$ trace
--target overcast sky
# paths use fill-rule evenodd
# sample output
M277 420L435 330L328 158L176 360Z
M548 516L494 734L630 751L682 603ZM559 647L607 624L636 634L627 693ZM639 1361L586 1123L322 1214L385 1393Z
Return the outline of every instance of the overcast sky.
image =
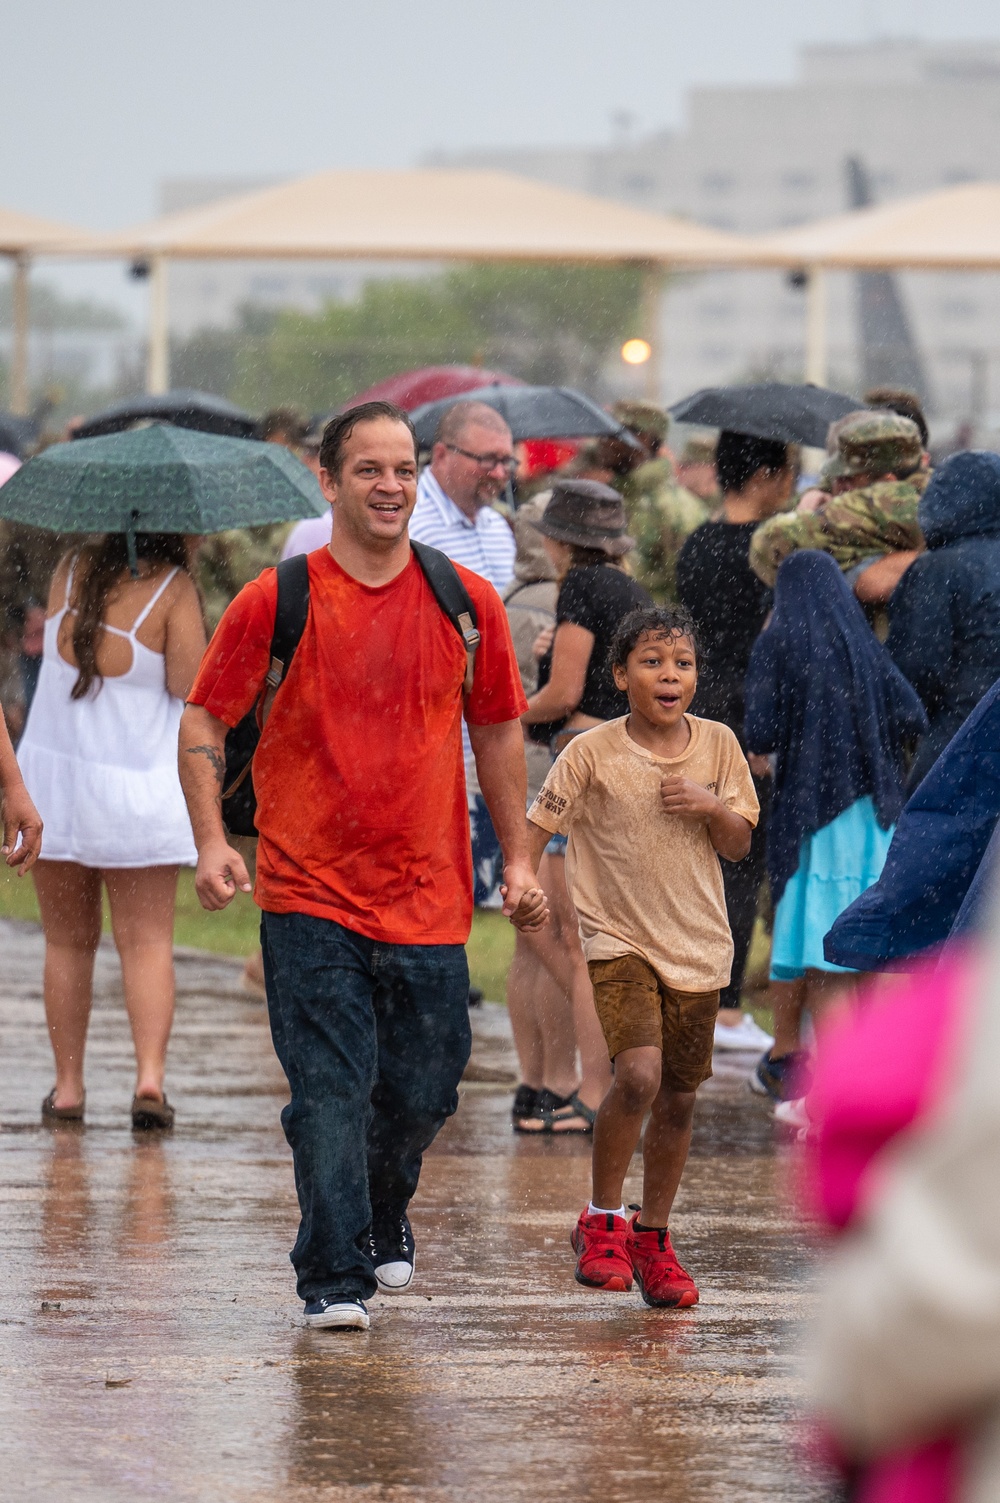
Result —
M163 177L201 174L292 175L334 166L407 166L435 148L606 141L615 111L629 110L640 133L681 123L685 93L696 83L779 82L793 77L795 52L804 41L866 40L885 34L950 39L1000 38L1000 6L989 0L733 0L336 0L5 0L0 47L0 204L95 228L115 228L157 212L157 187Z

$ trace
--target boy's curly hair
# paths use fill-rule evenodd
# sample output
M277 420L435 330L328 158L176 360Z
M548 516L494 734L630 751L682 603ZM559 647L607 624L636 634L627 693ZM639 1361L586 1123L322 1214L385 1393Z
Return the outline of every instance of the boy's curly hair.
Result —
M690 639L698 656L699 646L694 621L688 612L681 607L669 606L653 606L635 609L621 620L612 639L609 651L609 662L612 667L624 667L629 656L643 635L648 634L658 638L685 637Z

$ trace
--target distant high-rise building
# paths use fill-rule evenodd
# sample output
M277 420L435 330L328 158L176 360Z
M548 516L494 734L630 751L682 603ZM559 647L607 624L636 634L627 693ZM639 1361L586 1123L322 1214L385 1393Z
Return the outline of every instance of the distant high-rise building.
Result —
M680 213L727 230L759 233L842 211L850 205L847 160L862 162L877 202L973 180L1000 180L1000 43L931 43L886 39L865 44L812 46L802 50L796 79L788 85L699 87L691 92L684 128L602 148L498 150L436 155L433 162L457 166L493 167L663 212ZM665 397L670 401L697 387L759 374L798 378L803 371L804 295L780 272L725 272L680 276L668 295L664 359ZM985 418L987 406L999 409L1000 383L1000 274L906 273L897 277L898 298L926 373L927 392L938 419ZM831 383L858 390L864 381L864 343L858 337L858 310L874 304L857 296L853 274L830 276Z

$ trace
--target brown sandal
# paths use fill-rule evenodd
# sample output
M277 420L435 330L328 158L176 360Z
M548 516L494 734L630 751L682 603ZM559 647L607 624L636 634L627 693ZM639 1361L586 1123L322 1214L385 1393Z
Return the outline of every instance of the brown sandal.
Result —
M56 1090L54 1087L41 1103L41 1116L43 1122L52 1123L83 1123L84 1117L86 1095L78 1105L67 1107L56 1107L55 1102Z
M131 1109L132 1127L134 1131L144 1131L169 1130L173 1128L175 1119L175 1112L165 1096L161 1099L134 1096Z

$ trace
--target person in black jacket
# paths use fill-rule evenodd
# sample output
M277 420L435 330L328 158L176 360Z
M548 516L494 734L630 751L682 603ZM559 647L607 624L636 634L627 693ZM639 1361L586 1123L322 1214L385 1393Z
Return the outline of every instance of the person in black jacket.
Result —
M744 680L752 648L772 605L772 592L750 568L750 541L759 523L787 507L795 485L795 472L785 443L724 431L718 441L716 467L723 500L720 516L701 525L687 539L677 560L677 597L693 618L698 632L699 683L692 709L696 715L725 723L735 732L744 750ZM742 985L765 867L765 845L770 788L766 759L749 758L761 811L748 856L738 863L723 863L723 873L734 952L730 984L721 992L720 1019L716 1028L716 1047L760 1051L773 1042L741 1008Z
M919 504L918 519L928 548L908 569L890 599L889 655L923 698L931 727L920 743L907 785L913 790L1000 674L1000 454L969 450L949 457L936 472Z

